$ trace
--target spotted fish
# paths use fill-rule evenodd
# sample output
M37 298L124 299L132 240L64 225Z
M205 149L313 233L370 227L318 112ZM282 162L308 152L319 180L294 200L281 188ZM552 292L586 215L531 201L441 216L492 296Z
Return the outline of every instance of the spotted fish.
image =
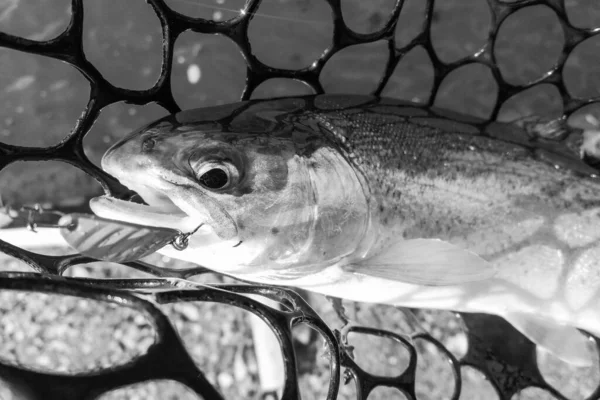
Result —
M146 206L105 196L92 199L91 207L98 217L189 232L202 225L189 239L189 246L183 252L166 245L159 251L171 257L196 262L210 269L249 281L300 288L354 301L494 314L504 318L536 344L572 364L590 365L589 341L577 328L600 336L600 181L595 171L559 141L529 135L513 125L483 122L441 110L390 99L349 95L322 95L250 101L181 112L159 120L129 135L106 152L102 161L103 169L140 194Z

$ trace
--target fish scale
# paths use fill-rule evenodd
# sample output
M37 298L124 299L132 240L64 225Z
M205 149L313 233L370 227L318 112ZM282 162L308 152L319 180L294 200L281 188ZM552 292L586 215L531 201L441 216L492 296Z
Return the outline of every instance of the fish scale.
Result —
M480 135L480 141L470 140L460 132L445 132L438 129L428 129L422 126L417 129L407 120L393 124L386 124L381 132L376 131L377 125L369 120L381 121L381 117L366 113L354 122L351 115L340 113L340 115L320 115L321 120L328 120L327 127L335 130L335 120L344 119L343 128L337 132L346 134L345 146L350 147L352 152L361 155L352 159L362 171L367 171L375 165L375 170L364 174L391 188L413 186L418 195L408 202L393 202L402 197L402 189L396 189L401 195L390 197L388 191L375 191L375 196L385 197L388 205L392 203L391 214L405 216L428 216L424 224L414 223L417 228L402 232L406 238L438 237L457 243L457 234L444 235L444 231L462 230L469 225L461 214L469 206L455 206L444 210L440 217L449 222L447 229L440 228L439 218L431 218L432 209L422 210L411 213L405 211L425 196L428 189L432 191L433 186L413 182L419 179L419 174L429 180L439 176L446 182L464 178L466 182L463 187L472 186L472 182L465 179L487 174L496 178L503 187L518 188L531 195L544 194L543 198L538 199L540 205L552 204L554 213L574 209L584 210L592 204L599 204L600 191L595 178L575 175L568 171L557 169L552 165L536 162L534 168L532 158L527 156L531 152ZM536 243L547 242L549 248L556 248L560 254L572 256L572 269L578 269L577 257L562 245L567 241L554 235L534 236L536 231L509 244L512 249L505 250L505 258L515 254L523 247L522 242L528 239ZM481 161L482 166L467 164L459 154L449 160L429 149L441 148L445 151L473 151ZM558 227L556 221L550 222L557 233L569 231L571 225L577 229L583 226L593 230L593 221L586 221L585 225L573 222L580 214L573 214ZM572 194L566 192L573 187L567 184L567 180L577 180L578 184L588 181ZM510 211L519 210L519 198L515 198L506 206ZM395 218L386 218L384 222L394 225L407 225L406 219L400 222ZM398 169L411 172L407 177L395 178ZM488 226L474 226L471 230L480 234ZM495 254L489 254L497 263L503 262L503 257ZM445 171L436 170L434 165L439 164L441 159ZM497 161L488 164L489 156L484 152L489 152ZM390 163L389 158L402 158L400 163ZM504 146L522 151L500 151ZM348 133L348 118L355 130ZM550 271L540 269L538 279ZM535 167L546 175L533 172ZM482 223L487 224L490 218L483 218ZM569 275L570 271L566 268L562 275ZM448 138L446 146L446 140L439 140L438 136ZM394 179L405 184L390 183ZM379 137L374 146L372 137ZM441 206L439 201L430 208ZM582 234L588 238L596 235ZM392 164L390 169L382 166ZM465 195L458 190L456 195ZM596 214L596 224L600 221ZM532 215L539 211L531 210ZM503 189L494 191L504 193ZM495 234L493 240L498 241Z

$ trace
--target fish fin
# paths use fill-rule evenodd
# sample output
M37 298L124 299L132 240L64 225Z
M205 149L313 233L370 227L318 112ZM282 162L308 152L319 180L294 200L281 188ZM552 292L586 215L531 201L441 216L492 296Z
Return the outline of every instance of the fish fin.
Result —
M589 367L593 365L591 349L588 344L589 340L576 328L566 325L557 323L541 317L530 314L514 312L502 313L502 316L525 336L540 348L566 362L575 366L584 367Z
M492 264L472 252L438 239L412 239L395 241L376 255L351 264L344 267L345 270L366 275L373 277L421 285L436 286L455 285L492 278L496 272Z

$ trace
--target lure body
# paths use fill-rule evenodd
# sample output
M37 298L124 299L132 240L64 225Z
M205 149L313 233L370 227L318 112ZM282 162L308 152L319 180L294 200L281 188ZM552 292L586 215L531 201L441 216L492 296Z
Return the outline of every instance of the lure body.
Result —
M141 225L123 223L118 221L104 220L93 215L79 214L75 213L63 216L59 222L61 235L69 245L82 254L101 260L124 263L137 260L153 253L157 250L174 241L178 236L180 232L167 228L149 227Z
M560 142L530 136L516 127L498 123L489 124L400 101L363 96L324 95L245 102L184 112L163 119L127 137L108 151L103 159L103 168L142 196L149 207L103 197L92 200L91 207L97 215L126 222L189 231L200 223L206 224L190 238L189 247L180 253L165 246L163 253L250 281L297 287L355 301L383 303L410 307L447 309L464 312L484 312L502 316L538 344L572 363L587 363L584 340L574 326L600 336L600 183L594 171Z

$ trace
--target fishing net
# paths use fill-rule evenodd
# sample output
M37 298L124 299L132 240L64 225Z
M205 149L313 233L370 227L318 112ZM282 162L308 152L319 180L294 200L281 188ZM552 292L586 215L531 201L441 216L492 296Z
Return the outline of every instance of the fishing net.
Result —
M369 90L374 93L395 96L392 84L402 81L404 62L418 48L430 74L427 93L411 92L405 80L402 93L428 106L441 105L491 120L515 118L511 111L517 108L566 118L598 100L593 77L583 81L576 69L585 54L598 52L597 29L572 23L575 16L585 19L589 5L565 0L487 1L487 20L479 28L489 32L481 43L474 43L469 54L458 54L442 47L435 23L442 1L423 0L421 18L406 20L404 10L417 2L399 2L370 21L376 28L367 34L350 29L341 0L326 0L332 33L332 44L302 68L274 67L255 54L249 32L268 2L250 0L226 21L184 15L162 0L147 0L147 6L158 17L162 31L162 61L159 78L151 88L142 90L126 89L113 85L104 75L84 54L84 1L72 0L69 26L53 39L38 41L0 32L0 47L61 60L75 67L90 82L91 90L86 109L60 143L47 147L26 147L0 142L0 170L18 161L61 161L71 164L99 181L107 194L128 199L131 193L99 168L84 151L84 139L103 109L118 102L140 105L154 102L172 113L181 110L173 94L171 75L178 62L174 46L178 37L188 31L205 34L220 34L234 42L243 56L246 76L242 99L249 99L265 82L275 79L289 79L305 83L315 94L337 89L323 84L322 76L339 74L332 66L336 56L358 45L376 44L384 48L387 56L380 60L367 60L380 68L381 76ZM551 382L542 374L535 346L500 318L479 314L460 315L466 329L468 347L465 353L457 357L429 332L412 334L352 325L333 331L297 293L281 289L226 283L213 288L191 289L183 281L207 272L201 268L170 269L143 262L129 262L124 267L149 274L155 278L107 280L63 277L71 267L95 261L80 255L54 255L40 254L0 241L1 251L29 265L36 272L3 272L0 276L1 297L10 292L20 292L19 309L25 314L27 301L44 305L44 296L62 296L71 313L94 304L101 308L102 324L108 325L115 310L131 310L139 314L118 314L137 331L136 342L147 343L140 354L128 354L128 361L104 356L74 368L51 362L30 369L26 361L43 353L1 355L0 376L8 387L23 398L90 399L104 395L114 389L147 381L180 383L205 399L221 399L223 395L196 362L161 306L200 302L218 303L257 314L270 326L281 344L286 370L283 399L299 398L300 355L294 348L292 329L302 324L312 327L324 340L330 373L329 386L321 392L333 400L344 385L354 385L356 398L392 398L382 388L396 388L406 399L416 399L418 371L418 346L432 348L450 365L452 385L447 393L437 393L434 398L459 399L467 366L485 376L499 398L567 398L558 381ZM516 78L524 64L518 59L506 60L506 39L501 38L501 30L513 31L512 16L525 11L554 18L563 45L543 53L543 71L525 71L526 80ZM393 377L362 369L347 338L355 334L387 339L400 345L406 356L406 366ZM462 93L448 89L448 77L476 80L475 88L490 93L484 107L470 104ZM262 295L284 303L283 311L275 310L243 294ZM587 381L589 399L600 399L598 381ZM35 318L55 318L59 310L45 308ZM4 333L9 331L8 310L1 307ZM206 368L219 369L219 354L214 354ZM550 91L528 98L518 96L541 88ZM200 325L203 317L187 310L189 320ZM83 335L72 338L74 344L86 342ZM537 37L537 44L550 40L542 35ZM575 68L570 79L564 71ZM88 326L98 322L91 317ZM549 103L539 99L553 97ZM202 341L200 330L195 338ZM468 6L459 12L469 13ZM13 335L10 340L24 339Z

